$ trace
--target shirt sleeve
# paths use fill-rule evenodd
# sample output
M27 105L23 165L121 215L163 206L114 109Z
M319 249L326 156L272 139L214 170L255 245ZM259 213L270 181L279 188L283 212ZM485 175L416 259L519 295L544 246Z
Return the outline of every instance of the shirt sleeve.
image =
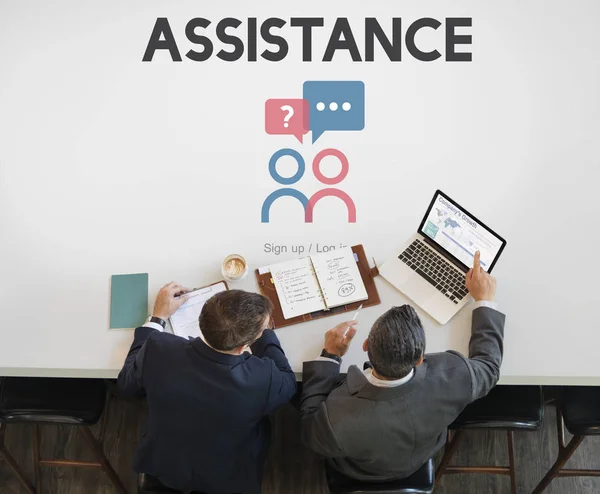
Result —
M498 305L496 302L484 300L479 300L481 301L476 302L474 306L474 309L481 307L487 307L496 310L498 310Z
M158 323L152 322L147 322L141 327L149 328L160 331L162 331L164 330L162 326Z
M339 362L334 359L333 359L326 357L320 356L313 360L314 361L319 361L332 362L339 365Z

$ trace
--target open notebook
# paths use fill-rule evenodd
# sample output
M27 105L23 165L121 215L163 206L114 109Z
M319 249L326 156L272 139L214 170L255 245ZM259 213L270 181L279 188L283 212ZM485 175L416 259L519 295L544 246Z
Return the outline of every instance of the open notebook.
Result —
M328 309L368 299L368 295L360 274L353 250L349 247L325 253L285 262L270 266L270 271L278 296L285 319L290 319L297 316Z
M202 308L208 299L217 293L228 290L226 282L222 281L206 287L192 290L189 294L189 298L181 307L170 319L171 326L175 335L186 338L191 338L202 337L199 325L199 318Z

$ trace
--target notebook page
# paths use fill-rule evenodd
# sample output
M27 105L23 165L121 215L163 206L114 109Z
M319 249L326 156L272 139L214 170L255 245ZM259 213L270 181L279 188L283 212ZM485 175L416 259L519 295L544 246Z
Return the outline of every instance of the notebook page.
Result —
M360 274L354 254L351 248L346 248L311 256L312 263L323 293L327 307L330 308L368 299L368 295Z
M181 337L188 338L202 337L199 324L199 318L202 308L207 300L217 293L228 290L223 282L214 285L190 292L190 297L170 319L174 334Z
M294 317L325 309L325 305L323 301L320 289L309 258L303 258L273 265L270 268L272 277L282 309L283 315L285 319L290 319Z

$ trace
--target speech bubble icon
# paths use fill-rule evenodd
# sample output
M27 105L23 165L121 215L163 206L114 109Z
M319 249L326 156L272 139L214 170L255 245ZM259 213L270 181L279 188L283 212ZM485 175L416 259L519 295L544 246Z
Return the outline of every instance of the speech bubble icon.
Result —
M308 102L302 99L268 99L265 104L265 129L268 135L294 135L302 144L303 136L309 132L309 111Z
M303 86L303 98L309 102L310 120L310 127L313 143L326 131L356 131L364 129L365 123L365 87L363 81L306 81Z

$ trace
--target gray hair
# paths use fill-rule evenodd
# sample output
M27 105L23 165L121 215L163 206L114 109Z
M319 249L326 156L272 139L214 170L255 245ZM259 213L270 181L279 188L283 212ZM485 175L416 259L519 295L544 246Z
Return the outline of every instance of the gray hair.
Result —
M377 319L372 328L368 337L368 355L371 363L376 372L383 377L390 379L399 379L406 376L416 365L424 354L426 341L422 324L418 315L413 307L409 305L404 305L399 307L393 307Z

